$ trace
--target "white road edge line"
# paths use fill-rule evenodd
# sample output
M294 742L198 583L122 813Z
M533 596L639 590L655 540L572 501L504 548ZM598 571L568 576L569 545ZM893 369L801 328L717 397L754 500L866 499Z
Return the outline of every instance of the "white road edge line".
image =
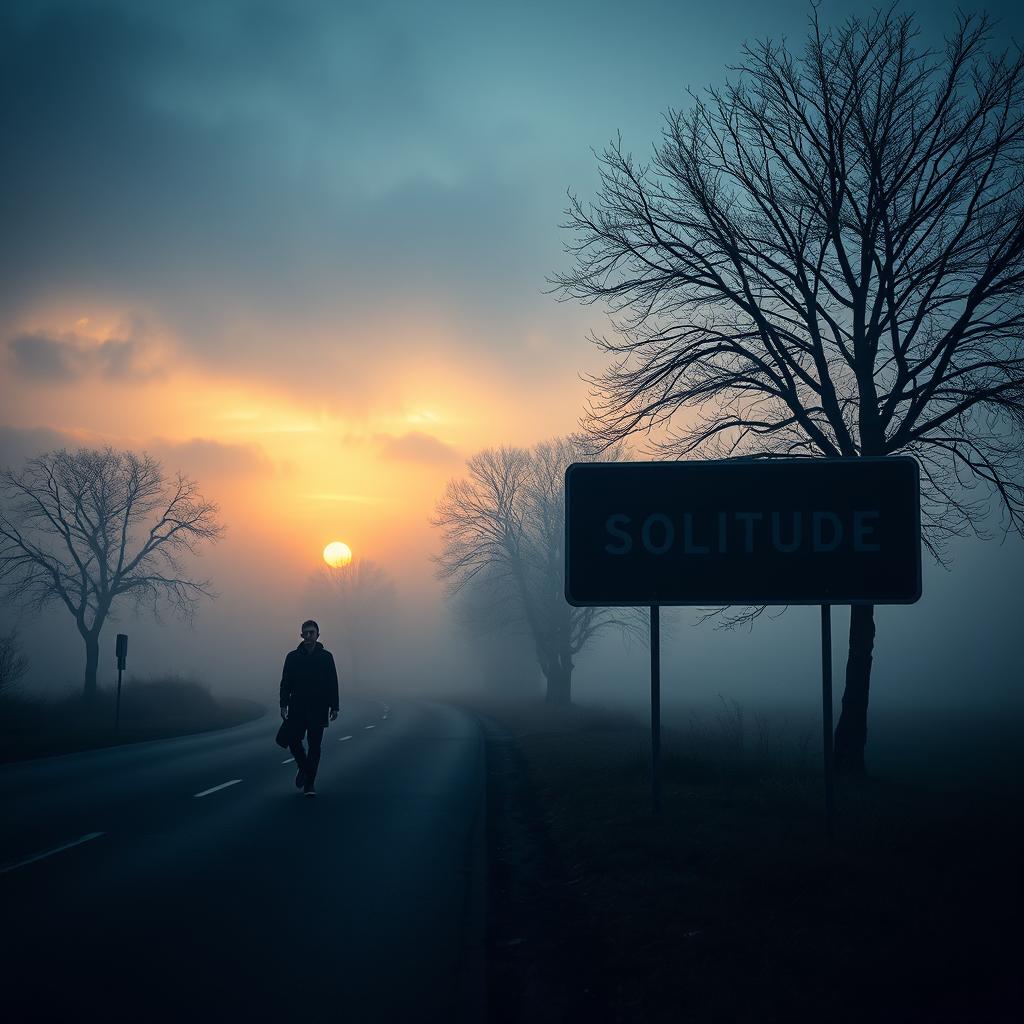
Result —
M340 742L352 739L354 737L351 735L347 735L339 738L338 742Z
M75 840L52 849L37 854L15 863L4 866L0 869L0 874L4 874L85 843L105 835L105 832L95 832L84 835Z
M198 793L194 794L194 798L198 798L206 796L218 791L234 785L240 783L242 779L235 779L203 791Z

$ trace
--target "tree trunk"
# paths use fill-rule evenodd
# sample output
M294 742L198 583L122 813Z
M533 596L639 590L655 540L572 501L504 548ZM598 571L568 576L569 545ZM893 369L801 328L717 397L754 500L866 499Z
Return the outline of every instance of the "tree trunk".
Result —
M560 706L568 706L571 702L571 681L572 667L567 669L556 662L545 675L547 682L546 699L547 703Z
M90 702L95 699L97 692L97 674L99 658L99 630L93 630L82 634L86 649L86 658L83 695L85 700Z
M875 632L873 605L853 605L851 609L848 658L841 714L835 732L834 763L836 771L849 775L863 775L865 771L864 752L867 736L867 716L870 678Z

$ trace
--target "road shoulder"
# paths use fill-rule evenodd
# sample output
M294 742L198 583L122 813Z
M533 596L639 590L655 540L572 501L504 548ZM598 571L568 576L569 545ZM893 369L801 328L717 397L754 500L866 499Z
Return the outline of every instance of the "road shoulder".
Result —
M601 985L606 948L597 937L586 909L579 900L549 834L542 802L523 754L511 732L493 718L480 716L487 748L487 812L488 896L486 935L488 1021L497 1024L586 1021L599 1023L607 1019L608 998Z

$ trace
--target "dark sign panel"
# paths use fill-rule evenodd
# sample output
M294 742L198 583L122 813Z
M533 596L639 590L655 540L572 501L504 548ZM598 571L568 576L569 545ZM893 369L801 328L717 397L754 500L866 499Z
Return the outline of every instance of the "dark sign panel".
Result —
M573 464L566 472L566 599L573 605L669 605L913 603L921 595L919 480L917 463L909 457L878 458Z

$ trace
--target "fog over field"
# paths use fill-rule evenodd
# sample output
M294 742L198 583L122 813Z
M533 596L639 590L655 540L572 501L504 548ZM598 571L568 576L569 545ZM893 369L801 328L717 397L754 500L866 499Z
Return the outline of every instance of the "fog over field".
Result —
M117 607L101 638L100 686L114 684L114 634L130 635L127 681L169 675L196 678L218 693L273 703L282 660L307 616L316 618L346 680L380 693L540 696L544 684L525 638L475 638L463 630L432 573L440 539L429 521L437 502L473 452L504 444L527 446L577 429L588 391L580 376L606 364L586 335L613 329L599 307L554 301L547 278L568 264L562 222L568 189L589 198L599 183L594 152L617 135L644 160L662 131L664 110L687 103L687 89L722 83L746 39L804 36L807 3L640 4L635 23L660 26L655 33L623 33L615 3L521 4L499 15L467 1L434 13L421 4L345 5L179 4L47 1L6 7L0 19L8 130L0 138L5 177L0 265L0 467L55 448L105 445L153 453L171 473L182 469L219 508L227 537L188 564L219 596L199 603L193 626ZM871 714L919 709L1020 716L1021 587L1024 543L992 517L992 540L955 539L948 572L924 556L924 598L910 607L878 607ZM732 632L693 626L693 611L665 611L663 689L666 708L714 707L719 698L818 715L818 609L794 608ZM341 539L394 583L394 600L353 643L309 589L325 543ZM29 663L24 692L53 695L81 685L83 647L67 611L52 605L40 615L4 601L0 629L17 628ZM645 711L648 691L647 651L611 632L577 657L573 699ZM959 5L943 1L920 9L921 45L940 45ZM1019 8L996 2L997 44L1024 35ZM849 612L834 610L836 700L841 696ZM821 8L831 24L871 6L846 0Z
M917 605L878 608L872 695L874 711L922 709L1024 714L1024 695L1019 680L1020 579L1024 577L1024 544L1012 537L1004 542L958 541L950 572L924 559L924 595ZM298 624L309 615L319 620L324 644L335 652L344 682L348 660L331 614L308 600L306 582L238 551L231 536L200 564L214 580L220 596L200 609L192 629L169 618L159 625L146 615L124 615L105 635L100 684L110 686L116 677L113 648L114 632L128 632L131 645L127 677L176 674L201 679L218 692L273 703L284 653L298 642ZM695 609L663 610L663 699L668 706L712 706L721 695L753 707L803 708L813 720L820 702L819 612L815 606L767 610L750 628L716 629L711 621L697 626ZM519 642L472 635L459 626L431 574L432 566L423 555L410 566L382 563L397 583L394 615L381 621L380 632L365 638L365 686L383 692L430 696L466 691L496 696L541 696L544 682L523 637ZM649 699L649 655L645 647L610 634L582 652L574 673L574 697L580 701L642 709ZM32 665L25 686L50 693L81 685L81 643L68 616L55 609L21 619L21 634ZM841 683L848 613L837 606L832 617L836 682Z
M1024 2L990 0L20 0L0 4L0 890L10 927L0 930L7 1022L331 1019L459 1024L789 1022L970 1024L1018 1019L1024 763ZM697 607L675 601L823 600L832 605Z

